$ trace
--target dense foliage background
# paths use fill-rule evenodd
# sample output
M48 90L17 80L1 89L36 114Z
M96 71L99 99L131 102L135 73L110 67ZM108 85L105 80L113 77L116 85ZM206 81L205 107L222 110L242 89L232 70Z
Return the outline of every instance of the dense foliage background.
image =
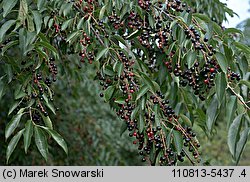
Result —
M48 96L53 95L53 100L48 101L48 113L53 125L54 130L61 134L68 146L68 156L51 136L47 135L49 147L49 154L47 162L43 158L37 149L37 143L32 142L26 154L24 141L20 140L9 160L9 165L146 165L150 163L143 163L138 152L138 146L133 145L134 140L129 135L128 131L124 132L124 125L113 110L114 106L109 99L109 93L104 91L104 99L99 97L102 89L103 83L97 81L96 68L104 63L107 50L99 45L96 35L92 32L90 38L94 43L88 47L96 53L93 64L88 64L89 60L82 61L79 54L79 37L76 33L76 29L88 29L89 19L74 19L74 4L82 3L81 8L87 7L91 4L97 4L94 16L107 21L109 13L107 9L111 2L120 3L121 11L115 10L118 15L128 17L130 13L122 9L121 3L127 4L134 2L137 14L145 12L139 8L137 1L93 1L54 1L46 2L42 0L35 1L23 0L15 0L11 1L3 0L0 4L1 9L0 34L0 44L2 52L0 59L0 122L1 126L0 133L0 164L5 165L7 147L10 139L6 140L6 126L22 106L18 108L17 103L31 93L26 93L22 89L22 84L27 84L25 74L33 74L29 68L36 64L37 73L47 67L33 56L37 51L41 57L56 57L55 61L58 67L57 81L49 88L53 93L48 92ZM212 39L211 43L226 56L218 59L236 60L234 63L229 62L232 70L240 74L241 82L233 81L232 85L233 89L225 92L225 88L217 88L223 79L223 75L216 79L216 88L206 94L207 102L201 102L191 95L192 91L191 86L182 90L188 94L186 99L175 95L181 91L177 87L178 80L167 78L170 83L164 83L161 79L157 80L160 76L152 71L152 80L155 79L161 86L164 93L177 113L182 113L183 125L192 122L192 126L201 146L199 150L203 160L202 164L223 165L232 165L238 162L240 156L231 158L233 154L228 147L228 138L231 124L239 115L242 124L236 126L230 130L238 129L235 139L234 144L240 148L240 155L246 145L246 147L239 165L250 165L250 159L247 154L250 150L249 142L245 141L249 132L249 110L245 109L241 102L243 100L247 101L245 107L249 107L249 65L250 51L245 45L249 45L249 19L238 26L245 35L244 39L238 30L234 29L222 30L220 26L226 18L226 13L233 17L234 13L218 0L199 1L185 0L201 27L206 29L213 28L214 32L201 33L202 40L207 36ZM193 53L183 57L190 65L194 65ZM42 41L37 43L36 48L32 47L32 39L36 34ZM129 41L135 39L139 34L134 30L127 36ZM115 27L109 28L113 23L105 25L108 33L117 32ZM182 43L180 36L184 36L181 31L177 30L177 43ZM112 77L113 70L108 67L103 73ZM181 17L188 19L187 14L172 13L178 15L176 19ZM69 47L61 40L64 36L71 45ZM6 26L6 22L15 20L17 16L19 20ZM167 74L166 68L160 66L160 72ZM146 90L139 93L150 101L149 96L145 97ZM173 20L170 25L172 29L178 22ZM220 104L219 112L211 109ZM58 50L60 59L55 54L54 48ZM46 127L50 126L47 119L41 118L45 120ZM187 159L181 165L190 165ZM209 117L213 112L217 113L210 120ZM123 37L117 37L118 41L123 42ZM147 85L151 85L150 81L144 79ZM158 6L162 4L157 1L153 1ZM25 120L19 127L25 127ZM221 37L212 36L218 33ZM81 13L77 12L77 16L81 17ZM58 108L56 115L52 113ZM48 44L45 39L51 39ZM44 46L49 51L43 51ZM53 7L59 8L54 12ZM15 26L19 27L12 32ZM162 58L156 59L159 63ZM209 123L213 123L208 129ZM113 109L109 108L111 103ZM41 121L36 122L43 125ZM156 57L160 57L159 52ZM169 1L175 3L178 1Z

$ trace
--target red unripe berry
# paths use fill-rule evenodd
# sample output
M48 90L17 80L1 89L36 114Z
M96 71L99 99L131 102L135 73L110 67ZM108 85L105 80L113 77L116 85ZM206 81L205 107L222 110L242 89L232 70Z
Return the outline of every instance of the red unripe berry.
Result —
M207 79L203 81L205 82L203 83L208 84L209 82L209 80Z
M215 72L215 68L210 68L210 72L212 73Z

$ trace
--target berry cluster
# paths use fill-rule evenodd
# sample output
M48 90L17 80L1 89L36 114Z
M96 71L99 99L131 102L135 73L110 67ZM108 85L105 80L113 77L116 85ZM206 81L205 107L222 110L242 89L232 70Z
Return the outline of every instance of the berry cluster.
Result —
M228 75L227 75L230 80L232 81L236 80L238 81L242 78L241 77L239 73L236 73L232 71L231 70L230 66L228 69Z
M124 26L124 24L125 23L121 22L120 18L115 12L115 11L114 9L112 15L108 16L108 18L111 23L116 30Z
M149 12L150 11L150 7L152 3L150 0L138 0L138 5L143 9Z

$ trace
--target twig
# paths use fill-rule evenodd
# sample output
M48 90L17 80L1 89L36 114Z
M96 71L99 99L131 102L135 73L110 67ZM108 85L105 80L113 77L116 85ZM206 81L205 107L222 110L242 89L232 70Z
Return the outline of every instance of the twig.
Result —
M227 85L227 89L228 87L232 92L244 106L247 110L250 110L250 108L244 101L243 99L242 101L242 97L234 91L232 87L229 85Z

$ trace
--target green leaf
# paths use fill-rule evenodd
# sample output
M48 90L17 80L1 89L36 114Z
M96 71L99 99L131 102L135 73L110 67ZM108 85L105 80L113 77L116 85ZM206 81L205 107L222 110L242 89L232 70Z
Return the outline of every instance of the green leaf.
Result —
M79 31L75 31L73 32L67 36L67 38L66 42L74 42L71 40L73 40L79 35Z
M1 99L4 94L5 85L1 78L0 79L0 102L1 100Z
M250 82L245 80L240 80L240 82L238 83L246 85L250 90Z
M126 42L121 36L117 35L113 35L112 38L113 38L120 42L124 45L126 45Z
M13 117L9 123L7 125L5 129L5 138L8 139L11 134L12 134L19 124L21 118L23 114L22 112L14 116Z
M48 134L52 136L52 138L56 141L59 146L62 146L60 147L64 150L66 154L68 154L68 150L67 145L65 141L61 135L54 130L47 128L43 127Z
M145 85L141 87L137 94L136 100L140 99L140 98L148 92L149 88L147 85Z
M211 20L207 15L198 13L194 13L193 16L193 17L197 17L202 20L206 22L207 23L209 23Z
M125 98L119 98L117 99L113 102L120 104L125 104L126 102L125 103Z
M12 41L5 45L2 49L2 51L1 55L3 56L5 52L11 48L12 47L19 44L19 40L14 40L16 41Z
M53 129L53 125L51 120L49 116L46 117L42 115L42 117L46 127L50 128L48 129Z
M218 111L217 110L218 106L218 102L216 97L215 96L208 107L206 115L206 125L209 132L211 133L212 129L213 129L214 123L218 115Z
M244 53L249 54L250 54L250 48L247 46L241 43L235 41L234 43L236 47L243 51Z
M108 5L104 5L101 9L99 15L99 20L102 20L105 12L106 10L106 6Z
M40 11L32 11L33 16L36 28L37 35L40 31L42 26L42 17L40 13L38 12Z
M5 18L15 6L16 5L18 0L3 0L2 4L3 10L3 17Z
M235 154L236 165L238 165L241 155L244 149L248 139L250 128L245 128L242 132L240 136L240 138L237 144L236 149L236 156Z
M227 142L229 147L230 152L235 159L236 150L237 140L240 130L240 128L242 117L243 115L241 114L237 116L234 120L230 126L228 133L228 138Z
M106 90L104 94L105 101L109 101L111 98L115 90L115 86L109 86Z
M34 23L33 18L33 17L28 15L27 18L28 27L28 31L31 32L35 31Z
M220 66L220 67L225 74L227 74L227 71L228 63L226 58L225 55L221 54L223 53L217 52L215 55L216 58Z
M120 130L120 138L126 130L127 129L127 125L126 122L122 122L122 124Z
M173 133L175 147L177 151L178 154L180 154L182 150L183 146L183 139L182 134L178 131L174 130L172 131Z
M188 126L192 126L192 123L188 117L183 114L180 114L180 117L184 123Z
M56 54L58 54L58 53L55 47L53 47L50 43L42 41L38 42L35 44L37 47L42 46L44 48L48 49Z
M34 127L35 137L35 142L37 147L39 151L46 161L47 161L48 157L48 145L46 137L42 129L37 126Z
M9 110L8 115L9 115L19 106L21 102L20 101L16 101L11 107Z
M149 88L153 91L155 91L154 85L150 78L145 74L141 72L142 80L143 78L144 84L145 82L147 86L148 85Z
M55 109L53 105L49 102L45 102L45 105L52 111L55 116L56 114Z
M24 129L23 129L17 133L11 140L8 145L6 153L7 162L7 164L11 155L15 149L24 131Z
M136 30L125 38L128 40L130 40L138 36L141 32L142 31Z
M31 139L33 134L33 124L31 120L28 120L25 125L25 129L24 133L23 137L24 135L24 144L25 152L27 155L27 151L31 143Z
M26 25L26 22L25 21L28 15L28 5L26 0L20 0L20 4L18 16L18 21L19 19L18 23L22 25Z
M228 28L222 33L227 34L233 34L237 33L243 36L243 32L241 30L234 28Z
M15 24L16 20L9 20L7 21L1 26L0 31L0 42L4 41L3 40L3 38L5 34L9 29L11 26Z
M191 66L192 68L194 64L197 56L197 53L193 51L189 51L187 54L187 59L188 67L190 70Z
M37 6L38 10L41 10L43 6L44 6L46 1L44 0L37 0Z
M225 117L226 117L227 125L227 129L228 129L232 122L236 111L237 101L237 97L233 95L229 98L226 108L226 113L227 113Z
M94 60L98 61L102 56L108 52L109 48L105 48L103 49L97 53L96 59Z
M137 114L139 110L139 107L137 107L132 111L131 116L131 120L134 120L135 119Z
M160 111L159 105L157 104L158 105L154 105L155 121L156 126L161 126L160 117L159 113Z
M218 73L215 81L216 85L216 93L218 100L220 104L220 106L222 102L225 95L225 91L227 86L227 82L226 77L224 73L219 73L219 75Z
M61 29L63 32L65 30L73 23L74 19L75 18L70 18L72 19L67 20L62 24Z
M144 129L145 123L144 122L144 118L142 114L143 113L140 113L139 118L139 132L142 133Z

